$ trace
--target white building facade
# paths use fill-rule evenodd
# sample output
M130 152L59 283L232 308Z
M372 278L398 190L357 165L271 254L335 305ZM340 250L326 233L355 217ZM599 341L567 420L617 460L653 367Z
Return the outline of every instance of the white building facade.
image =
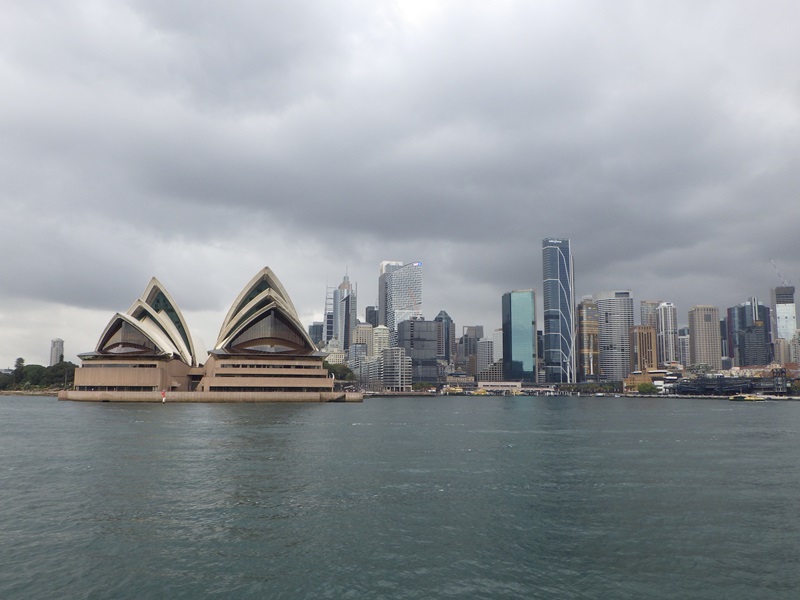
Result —
M630 373L630 341L629 330L634 325L633 306L633 301L630 290L605 291L597 294L594 299L598 313L599 364L602 378L608 381L621 381Z

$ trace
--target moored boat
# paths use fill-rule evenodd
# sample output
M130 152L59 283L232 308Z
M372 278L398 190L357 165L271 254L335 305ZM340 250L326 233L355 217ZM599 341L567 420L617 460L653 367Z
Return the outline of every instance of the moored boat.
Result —
M758 395L748 394L737 394L730 397L729 398L730 401L765 401L764 397Z

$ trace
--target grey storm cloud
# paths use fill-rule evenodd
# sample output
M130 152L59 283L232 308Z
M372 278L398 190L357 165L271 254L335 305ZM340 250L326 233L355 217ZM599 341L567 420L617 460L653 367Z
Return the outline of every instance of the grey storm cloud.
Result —
M240 2L44 2L7 4L0 27L0 253L0 367L18 355L45 356L49 338L69 330L68 356L90 348L112 312L126 309L153 274L160 278L211 343L228 303L261 265L270 264L287 286L305 322L320 317L326 285L338 283L346 269L359 287L360 308L375 301L378 262L388 259L425 261L425 316L446 309L459 324L499 325L499 298L507 289L541 288L541 238L555 236L572 238L578 294L630 287L636 297L674 300L683 314L695 303L731 305L800 274L797 240L800 139L800 76L795 28L800 8L793 2L740 3L542 2ZM83 336L65 318L89 327Z

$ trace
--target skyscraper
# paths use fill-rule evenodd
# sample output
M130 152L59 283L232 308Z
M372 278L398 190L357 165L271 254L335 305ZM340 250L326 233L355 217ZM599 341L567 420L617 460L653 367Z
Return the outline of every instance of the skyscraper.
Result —
M497 328L492 332L493 348L493 362L502 361L503 343L503 332L502 328Z
M684 367L689 365L690 349L690 332L689 327L681 327L678 332L678 362Z
M477 341L477 373L483 372L493 364L493 356L494 352L493 349L494 343L492 339L488 338L483 338Z
M662 301L658 300L642 300L640 303L640 324L650 326L657 330L657 310Z
M367 306L365 309L365 321L374 327L378 326L378 310L376 306Z
M477 351L478 341L484 337L483 326L476 325L474 326L462 326L462 334L457 343L457 357L455 362L458 368L463 369L468 373L472 375L477 374Z
M308 332L310 337L315 345L319 346L323 339L324 333L324 326L323 322L315 321L308 328Z
M382 356L382 351L390 347L390 333L387 327L383 326L378 326L373 329L373 356Z
M353 289L348 275L345 275L342 282L333 292L333 337L337 339L339 343L338 347L343 350L348 350L352 341L352 334L357 322L357 294Z
M381 261L379 268L378 295L378 325L387 325L388 298L387 279L389 274L403 266L403 263L399 261Z
M406 355L412 359L412 379L414 383L426 382L431 383L436 382L438 374L437 370L438 324L434 321L427 321L420 319L410 319L399 322L397 332L398 346L406 349Z
M773 316L775 320L775 337L780 339L791 340L794 336L797 329L796 310L794 294L795 290L794 286L782 286L771 289Z
M760 303L756 297L752 297L748 301L727 309L727 324L728 332L727 339L729 356L734 359L735 366L759 366L768 364L771 360L771 341L770 312L769 308Z
M397 333L397 324L406 320L422 318L422 262L417 261L400 266L387 273L385 279L386 325L392 333Z
M550 383L570 383L575 381L575 374L574 263L569 239L545 238L542 243L543 275L544 345L544 358L545 380Z
M577 379L581 382L597 381L600 377L599 360L599 326L597 306L592 298L585 298L577 306L577 357L578 361L577 370Z
M366 351L366 356L371 358L374 354L374 329L372 325L368 323L360 323L354 328L353 335L353 344L364 344Z
M691 308L688 315L689 321L689 365L706 365L713 370L718 370L722 369L721 358L721 341L719 321L719 311L717 307L705 305L698 305Z
M536 366L537 362L536 347L535 296L534 290L519 290L506 293L502 297L503 360L503 371L505 379L512 381L522 381L535 384L537 380Z
M658 364L663 365L678 361L678 336L677 309L673 303L669 302L661 302L656 309L656 317L657 325L656 329L658 357Z
M599 360L601 377L608 381L621 381L630 373L630 343L629 330L634 325L633 310L633 301L629 290L602 292L596 295L595 300L598 312L599 330L599 347L600 353Z
M438 356L449 364L454 357L456 345L455 328L455 324L452 319L446 311L441 310L434 320L438 325Z
M630 367L631 371L638 371L646 374L649 369L655 369L657 366L656 331L652 326L646 325L631 326L630 333L630 357L631 355Z
M64 343L62 339L57 338L51 340L50 359L50 366L53 366L59 363L64 361Z

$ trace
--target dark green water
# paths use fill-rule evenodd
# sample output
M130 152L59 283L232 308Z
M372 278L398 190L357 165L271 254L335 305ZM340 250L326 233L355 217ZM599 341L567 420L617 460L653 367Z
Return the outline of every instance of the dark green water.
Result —
M460 598L735 599L800 598L800 403L732 403L727 401L605 398L511 398L371 399L360 405L128 405L59 403L53 399L0 397L0 599L113 598Z

